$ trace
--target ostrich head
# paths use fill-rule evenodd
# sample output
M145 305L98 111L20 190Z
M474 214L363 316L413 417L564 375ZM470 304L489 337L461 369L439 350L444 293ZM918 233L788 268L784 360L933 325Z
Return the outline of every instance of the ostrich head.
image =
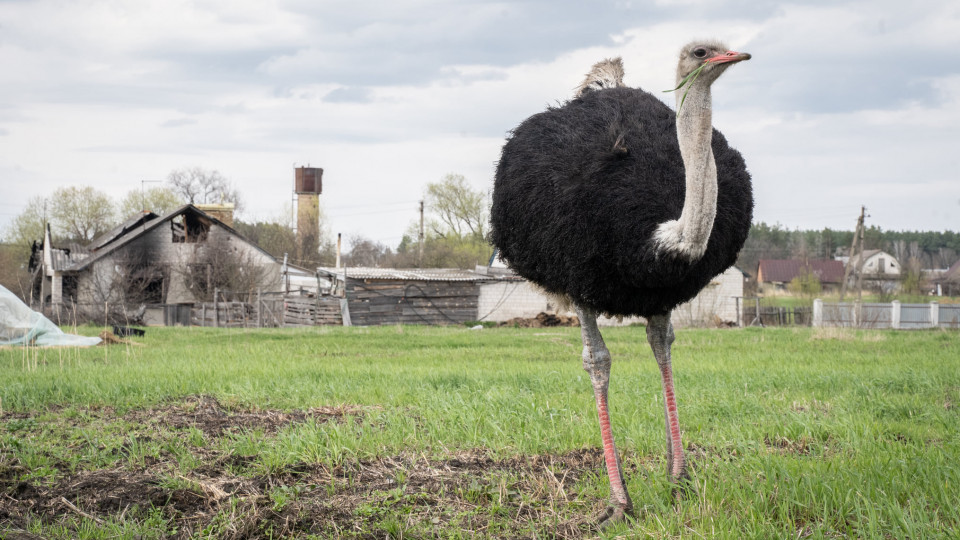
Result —
M690 86L695 83L699 85L709 86L732 64L752 58L750 54L729 50L727 46L719 42L698 40L690 43L681 49L677 70L677 81L678 88L687 77L691 78ZM693 73L700 69L699 73Z
M606 88L611 88L623 86L623 79L624 71L621 58L617 57L610 59L606 59L595 64L587 74L584 79L575 91L575 96L579 97L589 92Z

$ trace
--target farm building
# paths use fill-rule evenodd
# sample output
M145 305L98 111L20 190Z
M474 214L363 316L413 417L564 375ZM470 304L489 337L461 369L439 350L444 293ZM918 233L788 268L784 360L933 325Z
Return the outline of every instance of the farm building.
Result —
M786 286L793 280L807 274L812 274L818 278L824 290L839 289L843 281L844 273L844 266L841 261L833 260L781 260L761 259L758 264L757 281L760 292L767 294L775 294L786 290Z
M333 295L345 294L348 313L343 314L344 320L349 320L352 325L418 324L445 325L477 320L480 284L498 279L470 271L453 269L398 269L357 267L353 268L318 268L319 275L333 282Z
M542 312L551 313L557 311L558 306L540 289L530 282L522 278L504 266L495 267L477 266L475 272L495 279L480 283L478 301L477 320L491 322L501 322L516 318L533 318Z
M137 315L156 325L164 320L164 306L187 305L209 300L216 290L248 293L257 289L280 291L284 284L283 267L275 258L238 234L231 226L188 203L163 216L143 211L85 246L54 246L48 227L42 244L36 245L29 265L33 276L33 303L42 306L103 314L107 307L122 316L129 316L129 308L141 306Z
M960 294L960 259L949 268L939 273L932 281L938 295L956 295Z
M897 259L888 253L881 250L865 250L863 253L862 280L865 287L869 289L878 289L886 291L891 291L898 288L901 274L901 267ZM860 255L858 252L847 260L849 280L848 285L854 285L860 265Z
M739 301L744 295L744 280L748 275L734 265L712 280L696 297L674 309L672 316L672 321L675 326L713 326L719 324L742 324L740 317L741 306Z
M542 312L552 313L558 310L557 300L546 294L536 286L507 270L495 268L478 267L477 271L500 279L481 283L477 320L501 322L516 318L531 318ZM731 267L722 274L716 277L692 300L679 306L673 311L672 320L675 326L708 326L720 323L738 324L738 298L743 297L745 273L735 267ZM612 318L600 316L597 323L603 326L624 325L643 321L639 318Z
M871 277L879 277L883 276L897 278L900 276L901 270L899 262L890 254L881 250L865 250L863 253L863 272L864 278ZM859 264L860 254L855 254L846 261L851 269L851 275L859 268Z

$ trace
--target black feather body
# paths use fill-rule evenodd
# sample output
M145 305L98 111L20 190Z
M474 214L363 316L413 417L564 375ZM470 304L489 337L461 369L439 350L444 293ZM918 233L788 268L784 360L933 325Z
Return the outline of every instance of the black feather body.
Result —
M663 315L679 304L693 298L711 279L733 265L746 239L752 218L753 201L750 177L740 153L730 147L720 132L713 130L712 147L718 171L718 195L716 216L705 254L693 262L658 252L651 237L660 223L679 218L684 203L685 176L677 139L674 112L652 95L638 89L616 88L596 91L526 119L513 132L503 149L496 173L491 214L491 240L514 271L548 291L569 296L576 304L613 315Z

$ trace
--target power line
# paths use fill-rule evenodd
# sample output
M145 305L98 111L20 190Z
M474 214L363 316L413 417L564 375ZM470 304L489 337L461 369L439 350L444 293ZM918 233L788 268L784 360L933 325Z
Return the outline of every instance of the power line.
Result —
M328 217L335 218L351 217L368 215L383 214L393 214L411 211L407 209L398 209L396 210L384 210L364 212L353 213L347 214L329 214Z
M419 200L411 200L409 201L399 201L379 203L373 203L349 205L337 205L330 207L340 210L344 209L363 208L368 208L386 206L411 205L419 202Z

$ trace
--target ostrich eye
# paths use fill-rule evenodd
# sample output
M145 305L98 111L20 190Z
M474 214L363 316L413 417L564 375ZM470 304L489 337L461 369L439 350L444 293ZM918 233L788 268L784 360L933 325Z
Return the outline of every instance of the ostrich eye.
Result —
M707 56L707 52L705 48L698 48L693 51L694 56L698 58L703 58Z

